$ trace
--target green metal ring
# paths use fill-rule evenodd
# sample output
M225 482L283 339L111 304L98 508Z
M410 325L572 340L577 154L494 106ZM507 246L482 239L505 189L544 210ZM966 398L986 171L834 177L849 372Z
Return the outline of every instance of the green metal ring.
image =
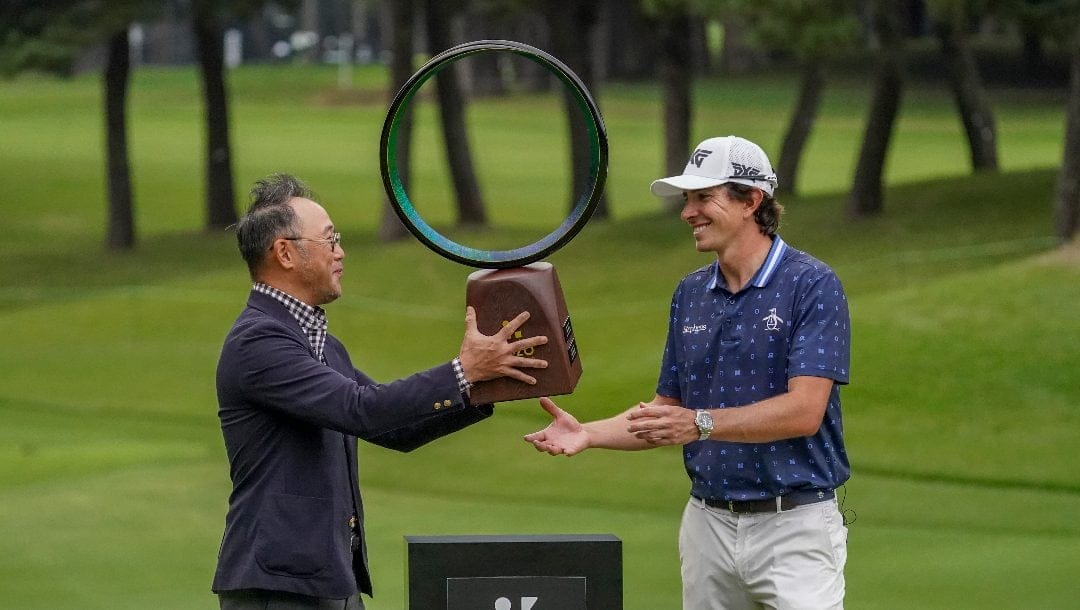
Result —
M405 83L390 105L383 127L380 144L380 159L382 179L392 207L407 229L428 248L453 261L471 266L485 268L505 268L522 266L542 259L567 243L584 227L600 199L607 173L608 147L605 127L597 105L582 81L563 63L544 51L519 42L502 40L482 40L459 45L442 52L431 59ZM586 120L586 127L589 137L589 181L584 191L576 201L568 217L552 232L532 244L509 250L482 250L459 244L441 234L422 218L406 192L396 162L397 137L405 111L417 91L432 77L458 59L484 52L511 52L536 62L555 74L573 95Z

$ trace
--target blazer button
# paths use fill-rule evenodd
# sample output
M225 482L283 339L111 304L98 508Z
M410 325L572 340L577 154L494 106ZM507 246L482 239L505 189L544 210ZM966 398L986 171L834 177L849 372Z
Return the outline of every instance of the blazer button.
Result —
M434 404L434 409L438 410L439 409L441 408L441 405L437 400Z
M449 399L445 399L442 404L443 407L450 407L452 403Z

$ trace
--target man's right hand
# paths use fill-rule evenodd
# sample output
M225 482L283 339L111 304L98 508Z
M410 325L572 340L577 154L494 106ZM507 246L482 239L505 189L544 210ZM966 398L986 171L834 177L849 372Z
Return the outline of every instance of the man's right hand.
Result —
M528 348L546 344L548 338L542 335L510 341L514 334L529 318L529 312L522 312L491 337L483 334L477 328L475 309L469 305L466 312L466 330L459 357L465 379L471 383L507 376L529 384L536 384L535 378L520 370L522 368L547 368L547 360L519 356L516 354Z
M551 415L554 420L544 429L524 436L524 440L530 443L539 451L547 452L552 455L564 455L571 456L585 450L589 447L589 435L583 426L571 415L560 408L547 397L541 397L540 402L541 407Z

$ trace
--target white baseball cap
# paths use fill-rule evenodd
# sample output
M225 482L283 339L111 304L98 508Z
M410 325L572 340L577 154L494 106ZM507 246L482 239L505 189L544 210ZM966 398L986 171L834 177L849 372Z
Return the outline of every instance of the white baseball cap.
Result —
M651 184L651 192L658 197L671 197L681 195L684 191L697 190L731 182L758 188L771 196L777 185L777 179L767 155L758 145L737 136L709 138L699 144L691 155L682 175L658 179Z

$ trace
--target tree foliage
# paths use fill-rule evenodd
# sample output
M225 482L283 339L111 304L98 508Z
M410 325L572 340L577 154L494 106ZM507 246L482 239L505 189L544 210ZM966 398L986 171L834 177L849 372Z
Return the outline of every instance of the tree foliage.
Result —
M748 40L768 52L789 57L799 66L800 78L796 102L784 133L776 168L780 182L777 190L783 193L795 193L797 189L800 162L819 110L824 89L827 62L849 52L860 42L861 34L856 12L857 0L726 0L725 4L742 15L748 28Z
M1018 23L1021 27L1049 37L1056 42L1066 44L1074 36L1077 19L1080 14L1080 0L982 0L986 9ZM964 0L935 0L947 4L959 4Z
M749 28L749 40L765 50L789 54L798 61L830 59L849 52L859 43L861 36L860 25L857 18L857 0L724 0L724 4L744 16Z
M1066 135L1057 202L1059 236L1075 236L1080 188L1080 0L646 0L636 0L623 13L633 12L639 26L652 29L649 46L637 45L637 51L650 56L638 65L659 78L663 98L666 172L679 171L692 144L693 81L708 63L703 23L723 23L725 39L738 37L771 62L795 62L801 78L777 163L782 189L791 193L797 184L799 159L812 131L832 61L853 56L851 51L867 41L875 85L848 209L853 215L871 215L881 211L882 175L892 130L904 89L903 69L904 33L915 15L912 6L926 7L933 18L945 66L969 144L975 170L997 168L995 124L968 36L986 16L1017 26L1025 41L1048 42L1071 57L1071 87L1066 115ZM108 52L103 78L106 120L106 163L109 177L110 243L131 244L134 227L123 224L132 220L126 146L126 88L130 68L123 52L127 29L167 5L159 0L7 0L0 5L0 77L32 69L71 75L79 55L89 46L104 45ZM628 46L601 22L623 6L615 0L563 3L552 0L454 0L434 4L440 13L423 30L460 39L511 37L536 44L566 61L597 94L616 45ZM283 12L296 12L300 0L173 0L170 6L190 9L206 106L207 226L226 226L236 218L232 178L228 99L222 40L224 31L273 4ZM572 144L575 171L581 164L581 141ZM482 202L477 215L461 217L466 222L483 222ZM535 32L537 39L514 37L513 32ZM505 70L486 73L488 78L508 78ZM411 73L412 44L398 49L409 56ZM598 218L606 214L606 200L597 211ZM464 90L451 97L468 97ZM399 3L385 0L388 9Z
M77 54L86 46L99 40L99 31L86 25L94 23L101 10L102 2L90 0L9 0L0 5L0 75L10 76L26 70L39 70L62 75L70 75Z

